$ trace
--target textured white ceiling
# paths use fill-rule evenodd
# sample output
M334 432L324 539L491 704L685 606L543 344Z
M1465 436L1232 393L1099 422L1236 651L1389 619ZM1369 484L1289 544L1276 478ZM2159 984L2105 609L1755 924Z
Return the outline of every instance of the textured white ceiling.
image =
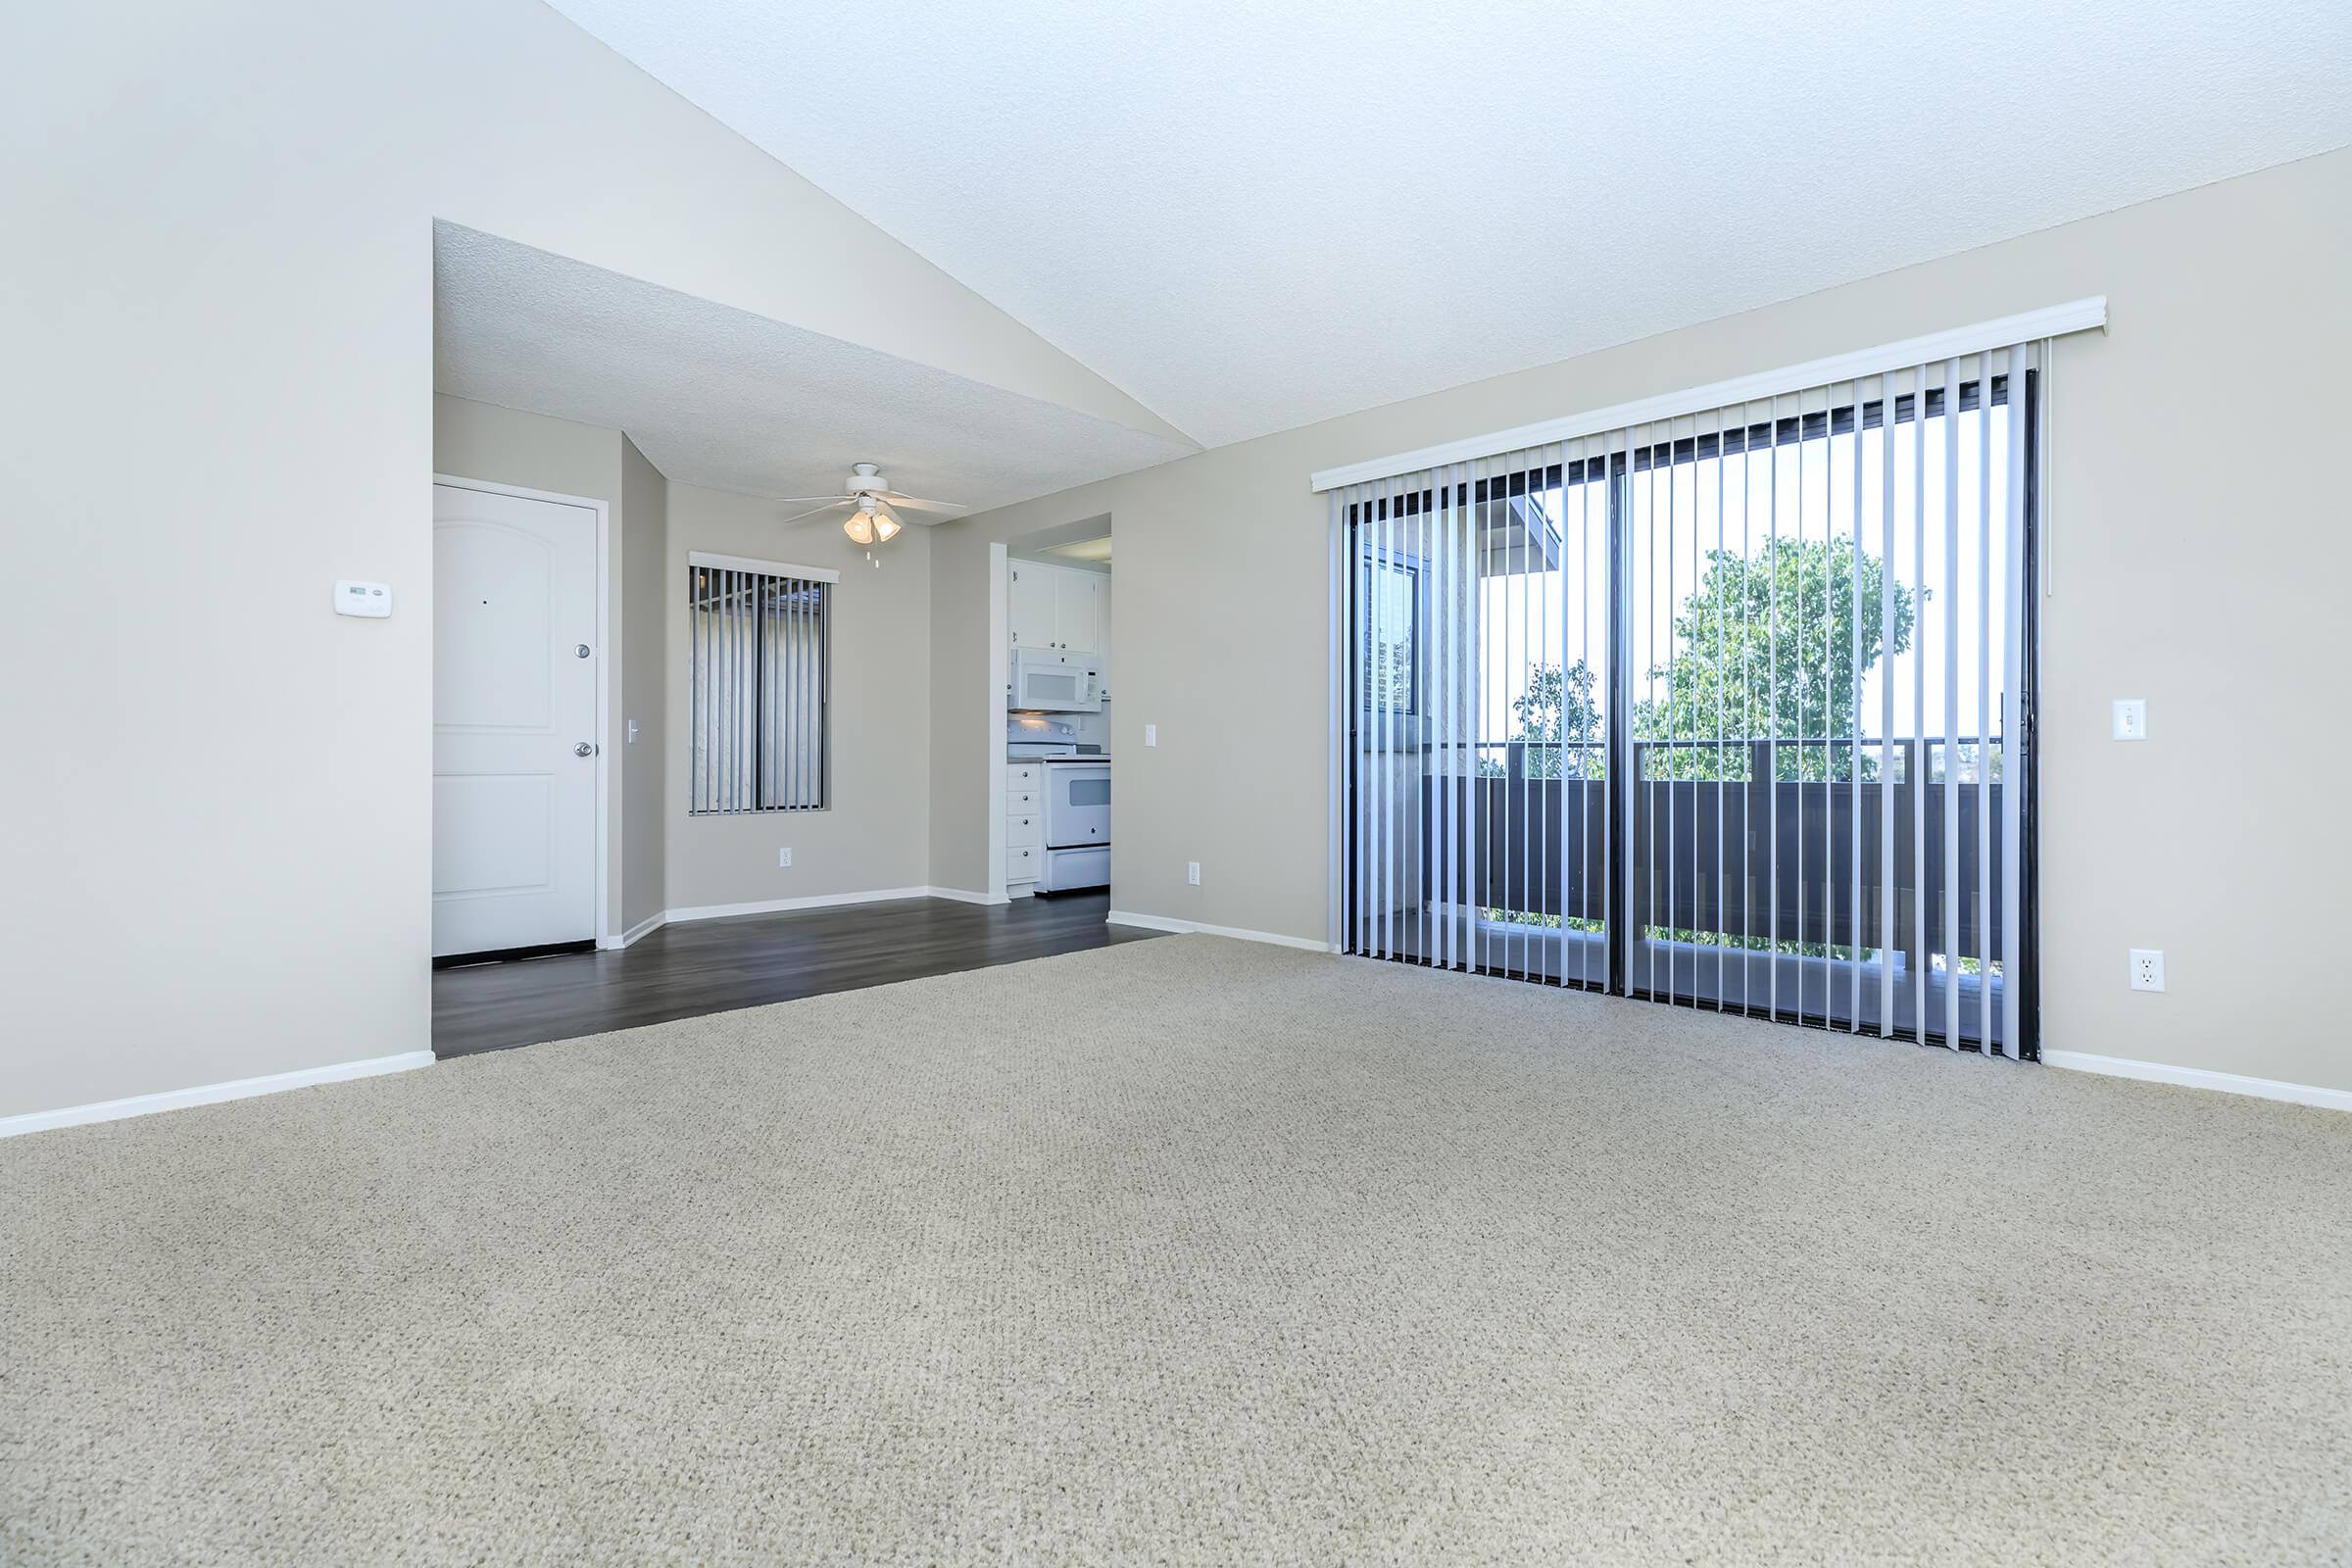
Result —
M1974 0L1962 6L1845 0L1779 7L1711 0L1486 0L1480 4L1185 0L1144 6L1069 0L950 6L917 0L551 0L557 9L1199 440L1215 445L1644 336L2338 146L2352 139L2352 5L2343 0Z
M896 490L980 509L1045 494L1166 461L1196 450L1098 418L446 222L435 228L435 386L440 392L625 431L652 462L673 480L767 497L839 494L853 461L875 461ZM908 521L946 520L908 511Z

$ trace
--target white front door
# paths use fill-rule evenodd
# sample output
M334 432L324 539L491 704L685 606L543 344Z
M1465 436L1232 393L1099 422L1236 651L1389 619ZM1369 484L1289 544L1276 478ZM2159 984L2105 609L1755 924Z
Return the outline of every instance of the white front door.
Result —
M596 936L597 781L596 514L587 507L435 485L433 954L437 956L588 940Z

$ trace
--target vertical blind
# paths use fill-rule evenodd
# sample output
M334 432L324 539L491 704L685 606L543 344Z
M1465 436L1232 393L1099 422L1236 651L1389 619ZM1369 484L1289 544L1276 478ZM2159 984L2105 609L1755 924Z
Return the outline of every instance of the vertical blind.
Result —
M697 554L689 556L690 810L694 814L820 809L827 804L828 774L827 702L830 593L837 574L822 570Z
M1335 620L1342 633L1337 903L1348 952L2031 1056L2027 832L2039 379L2047 345L2023 342L1346 485L1333 491Z

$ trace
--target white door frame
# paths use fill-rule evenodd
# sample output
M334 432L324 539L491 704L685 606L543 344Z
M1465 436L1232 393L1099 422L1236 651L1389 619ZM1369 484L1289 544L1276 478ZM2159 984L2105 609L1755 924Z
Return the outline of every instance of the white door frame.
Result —
M610 905L608 838L611 823L616 819L613 800L610 713L612 656L610 573L610 505L599 499L436 472L432 484L592 510L595 516L595 624L597 640L596 686L595 941L599 949L615 945L616 932Z
M1008 552L1003 541L988 545L989 584L987 614L989 698L988 769L986 779L988 865L985 886L990 904L1007 904L1005 869L1006 724L1007 719L1008 637Z

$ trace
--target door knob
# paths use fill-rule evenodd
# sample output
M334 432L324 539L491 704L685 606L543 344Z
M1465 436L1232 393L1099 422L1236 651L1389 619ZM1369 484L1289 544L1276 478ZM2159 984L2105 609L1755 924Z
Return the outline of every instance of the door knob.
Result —
M583 758L591 756L595 749L592 743L585 741L576 742L572 750L575 756Z
M575 658L583 660L588 659L591 655L590 645L584 643L575 644Z

